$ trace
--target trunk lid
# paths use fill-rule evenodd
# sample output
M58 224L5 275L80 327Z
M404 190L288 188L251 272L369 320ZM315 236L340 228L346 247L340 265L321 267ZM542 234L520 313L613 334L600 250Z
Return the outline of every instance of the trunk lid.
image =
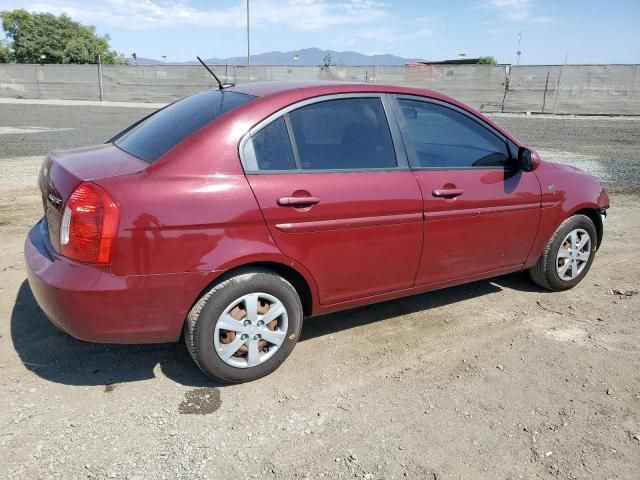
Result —
M41 191L45 218L47 222L50 241L55 250L59 252L60 232L60 227L63 210L66 201L76 187L83 181L89 181L104 178L136 173L146 168L149 164L121 150L112 144L96 146L64 151L54 151L49 154L42 165L39 177L39 186Z

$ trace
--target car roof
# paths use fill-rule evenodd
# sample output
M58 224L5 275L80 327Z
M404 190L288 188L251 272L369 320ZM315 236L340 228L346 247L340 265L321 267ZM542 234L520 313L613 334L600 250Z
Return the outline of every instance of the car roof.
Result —
M313 96L317 94L347 93L368 92L379 92L417 94L424 96L429 96L447 98L436 92L414 88L381 84L335 81L270 81L266 82L254 82L237 85L228 90L260 97L264 97L294 91L307 90L308 96Z

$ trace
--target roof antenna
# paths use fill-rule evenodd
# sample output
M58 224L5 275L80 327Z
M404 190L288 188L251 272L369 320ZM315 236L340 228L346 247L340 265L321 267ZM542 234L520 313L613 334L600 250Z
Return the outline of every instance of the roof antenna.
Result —
M195 57L202 65L215 79L218 84L220 90L231 87L236 86L232 83L227 83L223 84L213 71L211 70L199 56Z

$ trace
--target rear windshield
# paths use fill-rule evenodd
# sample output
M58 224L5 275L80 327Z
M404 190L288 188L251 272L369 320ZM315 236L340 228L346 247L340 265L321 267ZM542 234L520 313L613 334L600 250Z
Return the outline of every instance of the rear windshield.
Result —
M199 93L176 102L160 110L131 127L115 137L113 143L118 147L126 152L150 163L156 160L187 137L221 115L237 107L254 99L251 95L221 90Z

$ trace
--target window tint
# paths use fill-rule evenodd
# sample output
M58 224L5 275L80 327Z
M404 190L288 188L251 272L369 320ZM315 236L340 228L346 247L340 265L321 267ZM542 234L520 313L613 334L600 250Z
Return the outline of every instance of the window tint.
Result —
M397 164L390 131L381 100L377 98L352 98L323 101L299 108L289 113L291 124L302 169L352 169L395 168Z
M403 99L398 100L404 123L404 136L407 140L412 166L448 168L504 166L509 158L506 142L471 118L453 109L440 105L426 102Z
M293 153L284 117L280 117L252 136L253 148L259 170L281 170L296 169Z
M124 133L116 136L115 145L130 154L151 163L189 136L219 116L255 98L249 95L221 90L223 91L208 91L185 98L155 113Z

